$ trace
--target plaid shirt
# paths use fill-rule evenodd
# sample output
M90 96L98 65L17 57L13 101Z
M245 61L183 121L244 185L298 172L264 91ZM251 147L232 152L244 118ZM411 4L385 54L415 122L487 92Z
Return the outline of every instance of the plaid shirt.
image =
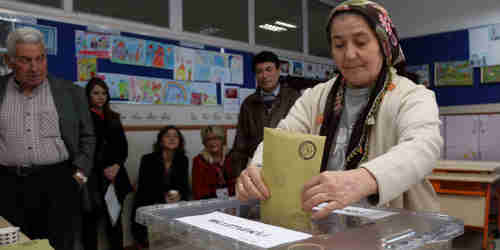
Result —
M46 165L61 162L69 158L69 153L62 139L59 126L59 117L53 99L51 90L47 79L39 86L35 88L30 96L25 96L20 88L16 83L13 76L7 84L5 96L4 100L0 107L0 165L11 166L19 166Z

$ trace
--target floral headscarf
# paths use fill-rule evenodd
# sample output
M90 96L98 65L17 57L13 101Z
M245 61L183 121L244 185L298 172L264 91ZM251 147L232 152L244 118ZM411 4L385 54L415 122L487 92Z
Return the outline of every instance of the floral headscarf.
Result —
M328 20L327 31L329 46L331 46L331 24L333 19L338 15L342 13L353 13L361 15L368 22L370 27L374 30L382 50L385 62L373 87L368 101L365 107L360 113L359 117L354 124L347 148L345 162L342 168L347 170L356 168L363 162L367 160L369 149L369 137L370 131L376 121L376 117L385 93L393 89L392 79L395 72L391 67L403 66L405 61L404 55L400 46L396 30L386 10L379 5L373 2L365 0L350 0L342 3L332 10ZM327 98L320 131L320 135L326 136L326 141L321 166L321 171L327 170L329 157L345 104L345 100L344 96L346 85L346 80L340 72Z
M331 46L331 27L332 19L338 14L346 12L353 12L362 15L371 27L375 27L374 31L382 48L385 59L388 66L394 66L405 61L405 57L401 48L397 32L395 27L387 11L380 5L374 2L366 0L350 0L342 3L332 10L328 18L327 35L329 46Z

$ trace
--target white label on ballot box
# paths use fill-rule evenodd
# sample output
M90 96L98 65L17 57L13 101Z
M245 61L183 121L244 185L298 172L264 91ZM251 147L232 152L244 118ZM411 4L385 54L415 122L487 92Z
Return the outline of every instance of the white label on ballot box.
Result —
M228 190L227 188L218 188L220 189L216 189L216 194L217 198L222 199L224 199L229 197Z
M363 217L374 220L380 219L389 216L396 214L398 213L396 212L384 211L380 210L363 208L359 207L347 206L346 208L334 210L332 213L334 213L351 216ZM318 210L322 208L328 204L326 203L322 203L312 209L317 210Z
M245 219L219 212L213 212L208 214L178 218L177 220L202 229L256 246L263 248L269 248L283 244L303 240L311 237L312 235L283 228Z

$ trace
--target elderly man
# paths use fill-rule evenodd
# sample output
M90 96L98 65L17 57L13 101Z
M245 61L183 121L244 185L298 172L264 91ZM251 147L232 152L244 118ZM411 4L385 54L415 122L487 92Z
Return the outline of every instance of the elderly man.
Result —
M279 82L280 72L280 61L275 53L268 51L263 51L256 55L253 60L253 68L255 73L257 84L257 91L245 99L242 104L240 110L237 128L237 132L231 154L233 173L239 176L240 172L245 169L249 159L252 157L255 150L263 138L263 127L276 127L281 119L285 118L289 110L294 104L300 93L294 89L281 86Z
M0 196L2 200L0 207L0 214L17 226L31 238L47 238L55 249L73 249L77 246L75 234L81 230L80 211L81 207L80 188L90 173L95 146L95 139L87 102L83 90L70 82L48 76L47 69L47 59L43 36L38 30L31 28L21 28L9 33L7 40L7 62L13 73L0 78Z

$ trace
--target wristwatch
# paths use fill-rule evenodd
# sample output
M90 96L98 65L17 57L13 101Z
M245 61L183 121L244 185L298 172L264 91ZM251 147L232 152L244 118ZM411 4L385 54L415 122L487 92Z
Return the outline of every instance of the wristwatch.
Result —
M76 176L77 177L82 180L83 183L86 183L88 179L87 177L80 172L79 171L75 174Z

